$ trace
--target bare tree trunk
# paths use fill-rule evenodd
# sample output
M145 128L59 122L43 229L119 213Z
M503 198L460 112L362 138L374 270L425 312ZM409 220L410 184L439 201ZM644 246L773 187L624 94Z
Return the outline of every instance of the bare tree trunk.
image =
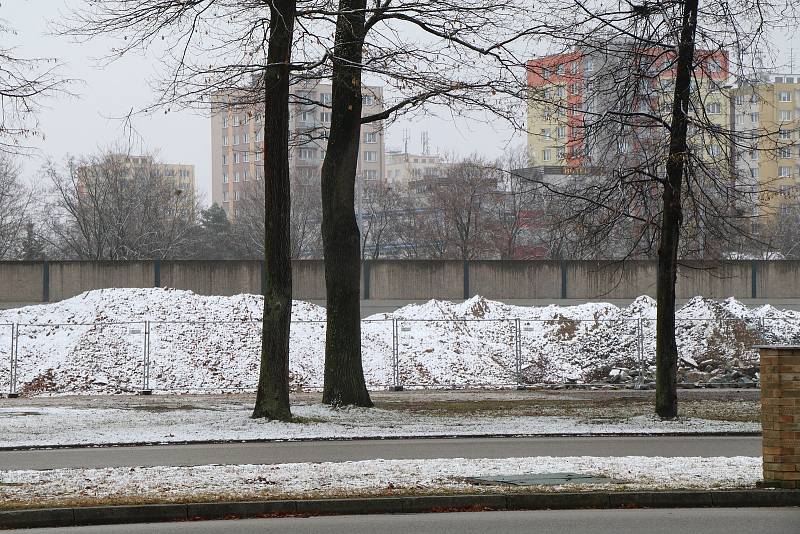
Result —
M322 227L326 282L327 322L323 402L334 405L373 406L364 379L361 355L360 307L360 236L354 209L354 194L360 135L362 102L361 79L361 65L365 30L365 0L341 0L339 4L333 59L331 124L327 152L322 166L321 179L323 216Z
M265 285L260 375L253 417L286 420L291 420L289 401L289 343L292 299L292 284L290 254L290 186L288 156L289 98L289 73L296 0L276 0L270 3L270 31L265 79L265 108L264 131L264 142L265 216Z
M678 355L675 334L675 302L679 241L682 219L681 192L688 148L687 143L688 115L691 93L691 79L693 67L698 7L698 0L685 0L682 22L682 29L676 67L675 92L672 113L669 153L666 165L666 181L663 191L663 214L661 240L658 252L656 368L656 413L663 418L673 419L678 414L677 391L677 371Z

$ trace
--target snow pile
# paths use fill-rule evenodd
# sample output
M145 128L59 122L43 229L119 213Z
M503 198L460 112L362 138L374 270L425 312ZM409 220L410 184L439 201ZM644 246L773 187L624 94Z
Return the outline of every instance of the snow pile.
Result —
M135 391L145 386L157 390L199 390L252 389L257 384L260 349L262 297L255 295L203 296L187 291L164 289L111 289L91 291L58 303L0 311L0 392L9 389L12 322L18 324L17 389L23 393L62 392L100 393ZM655 301L645 296L622 308L606 303L591 303L575 306L519 307L476 297L460 304L434 300L365 319L362 326L365 377L372 388L393 384L393 329L397 320L397 360L401 385L439 386L456 385L494 386L523 383L591 382L595 381L628 382L640 373L651 374L655 350ZM753 344L800 342L800 313L764 306L751 310L733 298L720 303L696 297L679 310L676 331L681 356L681 378L691 382L751 381L756 378L757 356ZM294 388L320 387L322 383L325 333L325 309L306 302L293 302L290 372ZM145 353L149 354L149 367L145 369Z

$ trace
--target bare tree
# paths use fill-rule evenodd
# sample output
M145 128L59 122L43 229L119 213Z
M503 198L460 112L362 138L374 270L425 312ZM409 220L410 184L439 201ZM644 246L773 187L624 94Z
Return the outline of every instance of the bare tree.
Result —
M30 209L32 201L32 194L21 182L19 178L19 169L14 163L9 155L0 154L0 260L14 259L22 238L22 234L30 215Z
M309 259L321 257L321 239L320 230L321 206L319 184L293 176L291 180L291 187L290 242L292 259ZM263 226L265 205L264 200L264 183L260 180L252 180L241 191L241 199L237 202L236 215L232 225L238 240L242 243L247 257L252 258L263 258Z
M53 243L65 257L90 260L123 260L162 259L180 256L190 241L197 207L192 194L177 188L173 178L166 175L163 168L150 156L132 156L111 151L69 161L65 170L61 170L51 163L44 170L52 185L52 198L49 211L50 233Z
M199 107L206 110L264 110L264 136L271 141L263 144L265 193L264 230L265 270L269 283L265 285L261 368L253 416L286 420L290 418L288 391L288 346L291 309L291 280L289 234L290 191L288 169L288 132L290 71L296 66L293 62L297 5L296 0L193 0L113 0L91 3L83 10L76 12L66 24L65 33L87 39L109 34L120 38L120 45L111 51L107 59L112 60L145 49L154 50L161 54L166 69L156 82L159 90L154 103L143 111L169 110L175 107ZM312 19L315 1L300 2L310 7Z
M658 263L657 294L658 304L656 394L656 412L665 419L677 416L675 317L675 287L679 258L707 252L715 243L745 238L751 210L740 210L753 196L753 187L764 187L741 179L735 165L737 153L753 141L753 135L744 135L731 124L720 120L728 108L728 73L732 70L745 77L747 56L752 61L767 43L766 27L775 28L796 22L797 12L791 2L759 3L756 9L751 3L689 0L642 5L594 4L561 0L545 3L556 15L547 20L549 38L565 47L560 55L531 62L529 73L536 87L530 97L543 103L541 113L556 117L572 131L564 158L567 166L589 170L580 187L549 187L553 192L568 198L584 237L595 244L616 231L628 248L621 257L657 252ZM755 137L776 136L777 132L761 131ZM732 59L727 51L737 51Z
M0 152L15 153L29 149L26 144L30 139L41 136L37 115L41 110L43 100L55 94L65 92L70 81L58 75L58 60L50 58L23 58L18 56L13 46L3 45L0 48L0 105L2 109L0 116ZM0 19L0 35L6 43L9 36L15 35L15 31L4 21Z

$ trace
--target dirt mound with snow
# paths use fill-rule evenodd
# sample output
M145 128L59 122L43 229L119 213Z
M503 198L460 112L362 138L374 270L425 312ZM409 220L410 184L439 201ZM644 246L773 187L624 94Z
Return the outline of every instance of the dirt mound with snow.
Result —
M157 390L220 390L253 389L257 383L260 352L262 298L258 295L206 296L172 289L109 289L91 291L57 303L0 311L0 382L0 392L9 390L12 323L18 325L16 389L26 394L134 392L144 387ZM654 367L656 303L651 297L640 297L623 309L608 303L590 303L574 306L516 307L477 296L462 303L435 300L367 318L362 324L365 377L372 388L394 384L393 333L396 321L398 381L404 386L488 386L573 382L624 382L650 379ZM734 299L717 302L696 296L678 311L676 331L681 359L680 379L691 382L751 382L757 378L757 356L753 344L800 342L800 313L763 306L752 310ZM325 331L325 309L305 302L294 301L289 370L294 388L322 386Z

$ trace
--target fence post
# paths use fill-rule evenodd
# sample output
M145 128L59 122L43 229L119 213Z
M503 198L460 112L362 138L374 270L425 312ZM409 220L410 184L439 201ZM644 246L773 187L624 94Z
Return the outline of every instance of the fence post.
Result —
M642 319L640 316L637 320L637 347L638 357L640 364L640 373L639 380L640 386L644 386L645 380L646 365L645 364L644 351L643 342L644 344L643 331Z
M149 385L150 349L150 321L144 321L143 338L143 358L142 381L142 387L139 393L141 395L151 395L152 391Z
M12 324L11 341L10 366L9 387L8 398L15 398L19 396L16 390L17 372L18 367L17 356L18 335L19 325L17 324Z
M400 384L399 367L399 338L398 322L396 318L392 318L392 372L393 374L391 390L396 391L402 391L404 387Z
M521 356L521 322L519 318L515 318L515 364L516 372L517 390L525 390L522 379Z

